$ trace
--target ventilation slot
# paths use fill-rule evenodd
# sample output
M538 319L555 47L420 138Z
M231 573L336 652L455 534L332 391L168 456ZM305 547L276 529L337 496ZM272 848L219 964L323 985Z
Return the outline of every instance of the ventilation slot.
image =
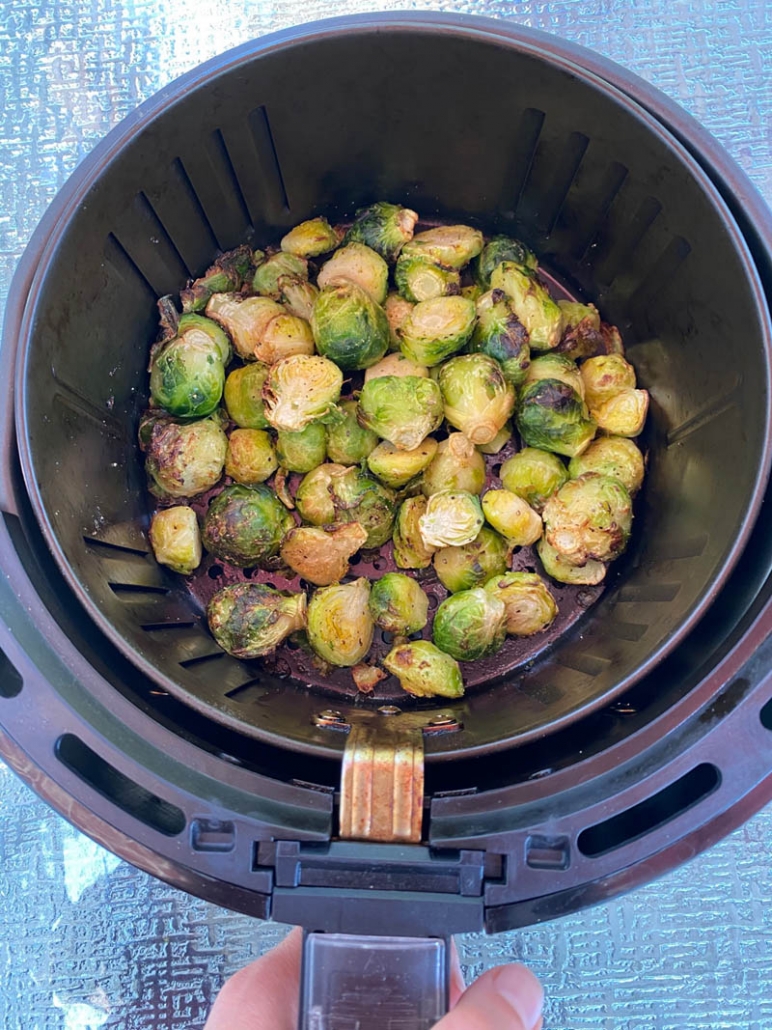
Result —
M0 651L0 698L9 699L13 698L19 695L23 687L23 679L16 669L2 651Z
M507 217L514 218L526 182L532 165L545 117L544 112L530 107L523 112L515 137L515 144L503 187L503 197L508 197L511 210L504 212ZM504 207L507 201L502 201Z
M141 600L160 595L166 595L170 592L168 588L149 584L146 585L133 583L119 583L109 582L110 589L118 596L129 600L136 599Z
M760 714L760 721L765 729L772 732L772 698L762 707Z
M201 655L180 661L178 664L186 669L194 668L203 664L219 660L225 657L225 652L221 651Z
M578 170L589 142L588 137L581 133L575 132L570 134L568 141L557 164L552 184L544 193L541 202L541 208L536 220L537 229L545 236L550 236Z
M98 554L113 558L128 560L135 560L145 562L149 552L123 545L115 544L109 542L101 539L84 535L83 539L87 546Z
M677 271L683 264L691 252L691 246L685 238L679 236L672 239L646 275L643 281L635 291L629 300L630 318L646 326L649 333L654 332L650 314L651 308L666 288L670 288L675 280Z
M260 159L260 163L265 183L270 193L284 212L290 212L290 204L272 131L265 106L261 106L250 113L248 121L255 146Z
M648 197L640 205L634 216L623 225L616 225L607 241L600 245L595 252L593 259L596 280L607 286L611 284L620 269L627 270L633 263L633 258L640 246L642 241L662 210L661 204L654 197Z
M244 242L250 222L246 205L237 181L226 145L220 131L216 130L194 151L180 156L179 161L220 248L228 250Z
M186 827L185 815L181 809L151 793L111 765L73 734L65 734L57 741L55 752L59 761L93 789L127 813L153 829L167 836L176 836Z
M577 228L573 234L580 241L573 246L572 253L579 261L583 260L591 247L610 208L627 177L629 170L623 165L613 162L603 173L603 184L589 197L584 197L576 212L575 216L581 227Z
M208 220L181 160L176 158L170 163L168 175L169 181L158 193L148 190L147 196L160 222L191 276L198 274L211 264L213 255L217 249L217 241Z
M177 292L188 278L188 270L144 193L140 192L136 195L116 226L113 236L151 287L156 297Z
M709 763L703 763L684 775L678 780L644 801L617 815L582 831L577 838L577 846L583 855L592 858L608 853L641 838L681 815L717 789L721 781L719 769Z

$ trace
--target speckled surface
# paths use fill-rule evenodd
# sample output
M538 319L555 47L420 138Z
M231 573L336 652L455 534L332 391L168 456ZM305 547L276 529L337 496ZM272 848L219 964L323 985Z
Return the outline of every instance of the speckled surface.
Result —
M229 47L278 28L335 14L383 10L438 10L485 14L548 31L596 50L643 76L682 104L718 138L772 202L772 7L764 0L654 0L646 4L625 0L409 3L260 0L247 4L216 0L193 8L176 0L41 2L17 0L0 7L0 303L6 296L14 266L45 207L81 158L129 111L176 76ZM201 1027L222 978L277 942L286 929L235 915L174 890L114 858L71 828L0 765L0 1026L5 1030L84 1030L101 1027L129 1030L194 1030ZM470 976L513 956L527 962L544 981L548 998L545 1025L550 1030L768 1030L772 1025L772 879L768 857L772 813L769 809L688 866L619 900L544 926L490 938L469 935L459 942Z

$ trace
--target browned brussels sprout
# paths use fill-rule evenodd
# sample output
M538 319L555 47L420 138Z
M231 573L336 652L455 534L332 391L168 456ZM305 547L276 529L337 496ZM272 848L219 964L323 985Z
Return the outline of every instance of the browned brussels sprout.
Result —
M207 607L207 615L210 629L219 646L228 653L240 659L251 659L270 654L292 633L306 627L306 594L284 593L261 583L239 583L225 587L213 596Z
M295 525L294 520L272 491L263 485L253 486L233 485L227 487L211 501L204 519L203 538L205 548L221 560L240 567L257 566L278 554L281 542L287 531Z

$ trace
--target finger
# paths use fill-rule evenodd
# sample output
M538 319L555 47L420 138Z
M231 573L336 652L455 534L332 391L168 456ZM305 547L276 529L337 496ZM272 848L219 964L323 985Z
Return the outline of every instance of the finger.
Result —
M299 982L302 944L302 930L296 928L275 948L228 979L216 1000L203 1030L296 1030L298 1019Z
M436 1030L537 1030L541 1025L541 1016L543 1005L543 990L537 978L522 965L507 965L486 972L464 992L454 1009L437 1024Z
M463 974L460 963L459 954L454 940L451 938L450 959L449 996L449 1002L451 1010L455 1006L463 993L465 988L465 984Z

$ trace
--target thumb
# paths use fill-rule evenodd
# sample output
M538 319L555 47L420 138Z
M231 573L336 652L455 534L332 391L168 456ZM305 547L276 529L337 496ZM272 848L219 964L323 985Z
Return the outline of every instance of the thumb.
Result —
M542 1024L543 990L537 978L521 964L511 964L487 971L462 994L455 1008L437 1024L435 1030L540 1030Z

